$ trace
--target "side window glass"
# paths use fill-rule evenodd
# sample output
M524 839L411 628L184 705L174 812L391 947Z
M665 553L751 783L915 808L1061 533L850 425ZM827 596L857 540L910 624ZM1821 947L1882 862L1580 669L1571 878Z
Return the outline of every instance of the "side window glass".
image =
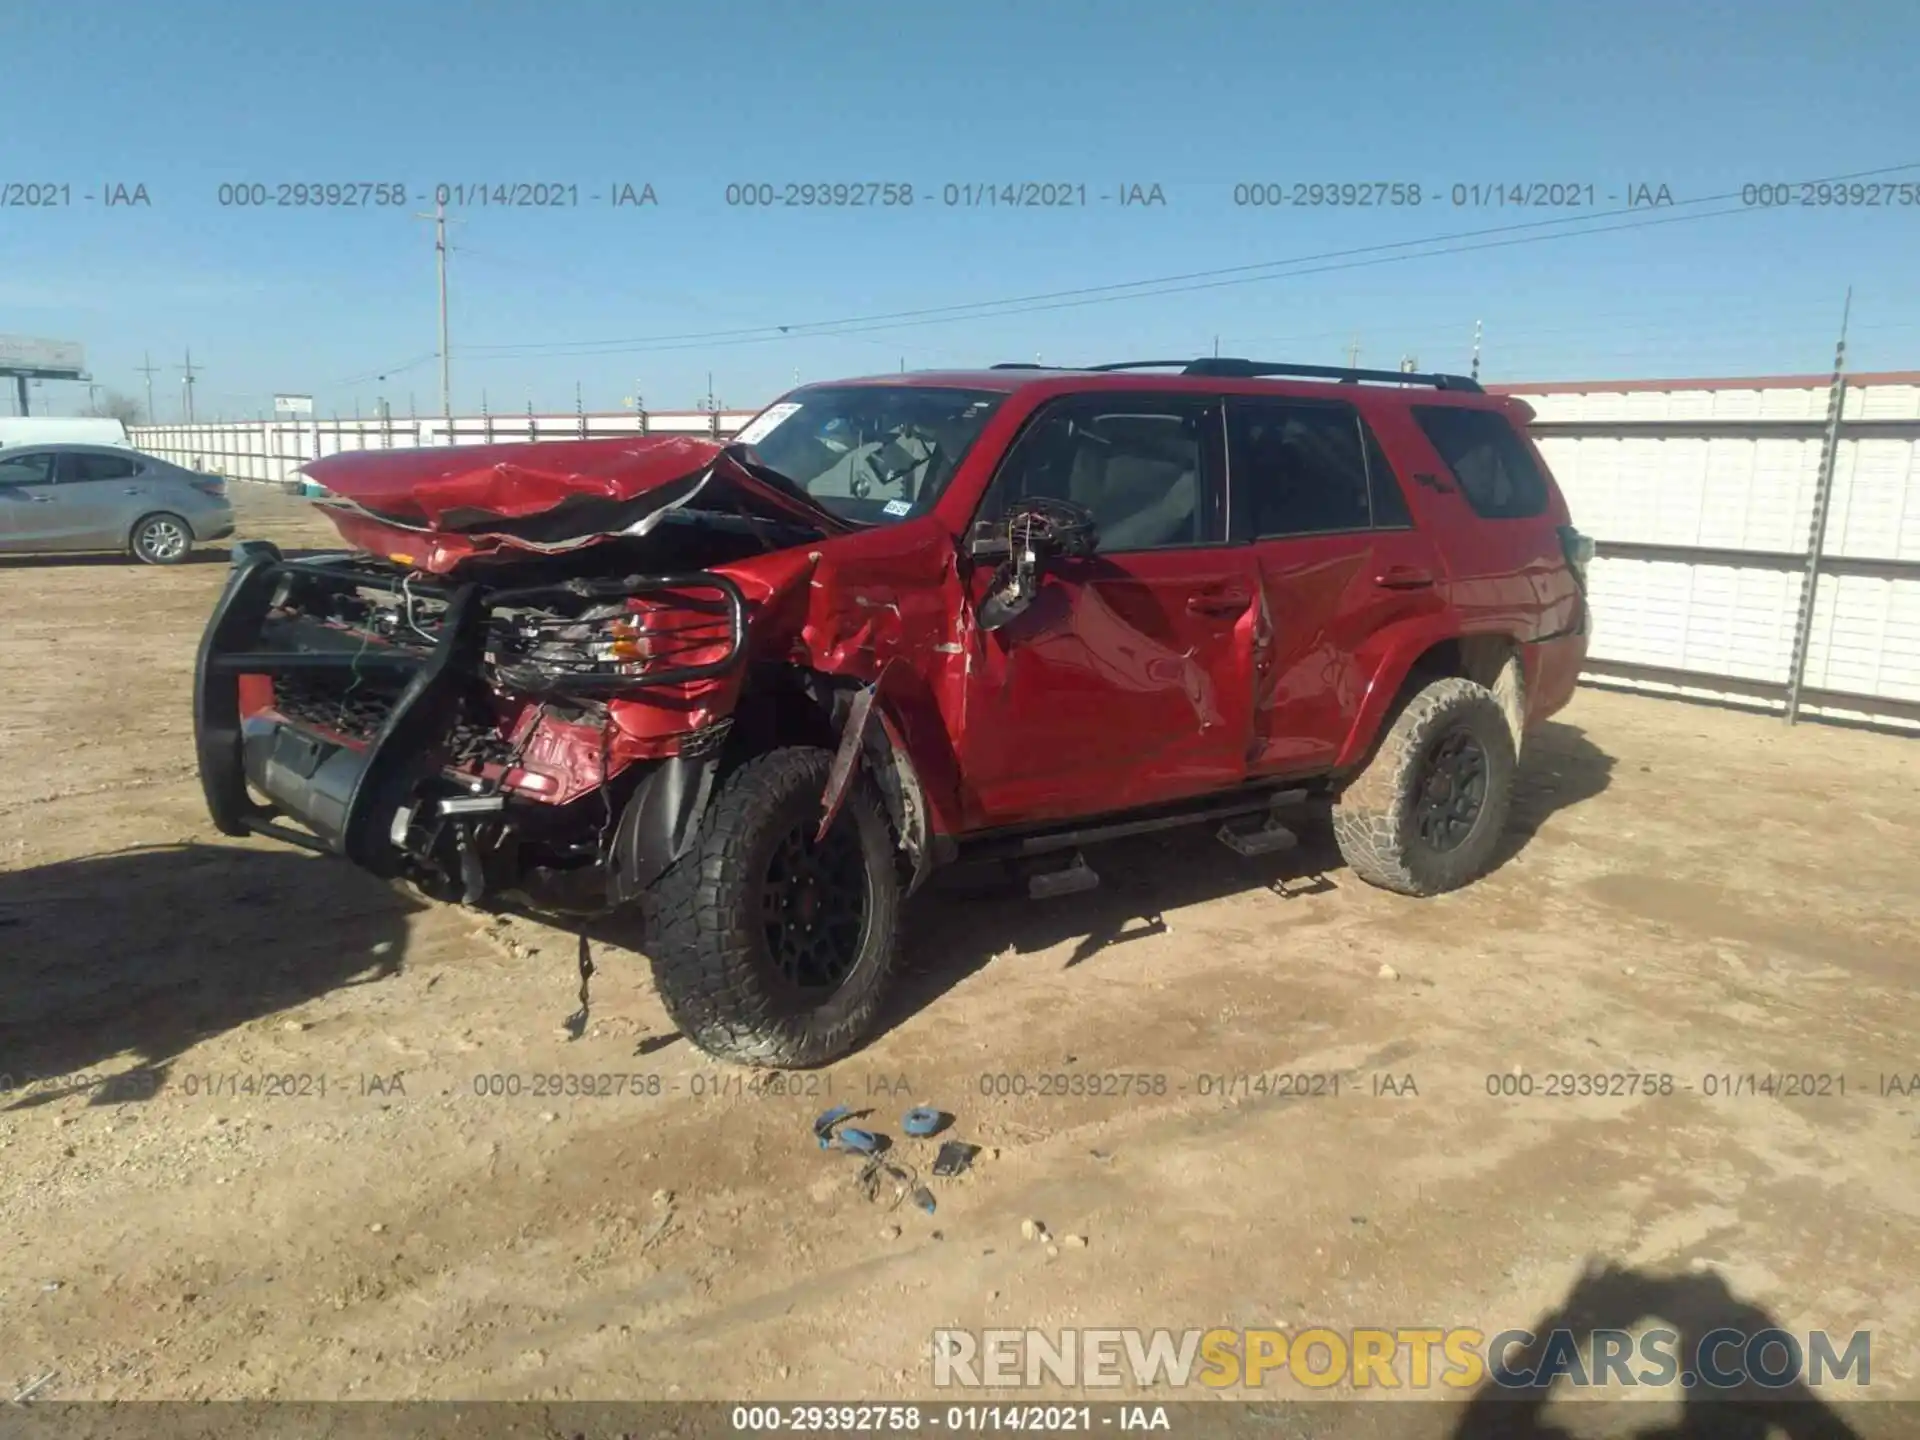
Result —
M35 453L9 457L0 461L0 485L13 486L46 484L52 482L52 453Z
M1546 507L1548 490L1537 466L1504 415L1493 411L1448 407L1414 406L1414 417L1448 466L1468 502L1477 514L1486 518L1525 518L1540 515Z
M1094 514L1102 553L1116 553L1208 543L1216 538L1207 491L1205 430L1214 412L1207 405L1117 394L1094 401L1076 400L1059 404L1036 418L1007 456L980 509L980 519L999 522L1014 501L1045 496L1077 502Z
M1230 465L1241 504L1248 508L1251 537L1258 539L1366 529L1373 523L1367 463L1358 415L1348 406L1237 399L1229 408Z
M1412 522L1401 483L1374 432L1361 420L1361 427L1365 440L1373 523L1375 529L1393 529L1412 528Z
M77 453L70 456L71 467L66 478L78 481L105 481L130 478L135 474L137 466L126 458L101 454Z

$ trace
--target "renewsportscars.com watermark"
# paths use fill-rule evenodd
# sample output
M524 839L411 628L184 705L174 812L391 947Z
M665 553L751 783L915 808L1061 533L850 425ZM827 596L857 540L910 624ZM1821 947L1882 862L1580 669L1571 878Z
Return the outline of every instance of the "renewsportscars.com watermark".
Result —
M1871 1375L1871 1331L1855 1331L1842 1337L1816 1330L1800 1336L1776 1327L1752 1332L1723 1327L1692 1338L1666 1328L1483 1332L1469 1327L1332 1328L1285 1329L941 1329L933 1332L933 1381L938 1388L1012 1389L1025 1387L1254 1388L1287 1380L1318 1390L1343 1385L1362 1390L1470 1390L1487 1383L1518 1390L1563 1383L1575 1387L1705 1387L1711 1389L1868 1386Z

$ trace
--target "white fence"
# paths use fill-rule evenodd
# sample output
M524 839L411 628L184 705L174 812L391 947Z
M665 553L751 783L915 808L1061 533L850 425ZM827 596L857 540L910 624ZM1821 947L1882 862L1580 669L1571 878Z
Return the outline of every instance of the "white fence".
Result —
M1823 530L1816 535L1830 388L1827 376L1500 386L1537 410L1534 432L1582 528L1599 542L1591 586L1596 628L1586 678L1595 682L1781 710L1794 690L1804 713L1920 729L1920 379L1920 373L1858 375L1847 380ZM328 420L141 427L132 433L138 449L242 479L281 483L306 461L343 451L447 444L450 434L441 420ZM733 434L752 413L674 413L458 417L450 443L472 444L648 433ZM1811 624L1796 676L1801 597L1814 576Z
M1582 528L1600 542L1591 585L1596 626L1587 679L1777 710L1797 685L1803 713L1920 727L1920 463L1920 372L1850 376L1845 386L1823 531L1816 535L1830 394L1827 376L1499 387L1526 399L1538 413L1533 431ZM1794 674L1801 601L1810 574L1816 578L1802 673Z

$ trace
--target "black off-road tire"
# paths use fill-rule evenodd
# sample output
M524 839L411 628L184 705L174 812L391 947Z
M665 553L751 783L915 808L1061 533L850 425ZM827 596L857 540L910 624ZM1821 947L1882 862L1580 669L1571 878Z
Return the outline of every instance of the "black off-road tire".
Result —
M695 1046L719 1059L758 1066L802 1068L824 1064L852 1050L868 1033L891 978L898 944L899 876L891 827L873 782L857 774L828 837L830 844L856 845L864 893L851 968L831 991L802 989L781 973L763 914L762 894L777 851L798 829L811 842L833 756L821 748L785 748L755 757L721 779L693 848L654 883L646 904L647 940L656 986L671 1019ZM851 869L851 852L840 854Z
M1443 678L1416 692L1390 725L1369 763L1338 797L1333 808L1333 831L1342 854L1354 873L1370 884L1405 895L1428 896L1455 889L1478 877L1491 865L1508 817L1516 768L1514 740L1506 714L1490 690L1462 678ZM1484 764L1483 795L1462 836L1444 848L1423 836L1421 805L1436 769L1436 757L1477 752Z

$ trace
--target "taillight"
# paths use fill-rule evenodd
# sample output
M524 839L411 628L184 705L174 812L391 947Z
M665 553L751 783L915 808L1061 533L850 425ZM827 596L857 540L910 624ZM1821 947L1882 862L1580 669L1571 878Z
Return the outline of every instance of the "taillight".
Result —
M211 497L219 498L226 494L225 481L219 477L207 476L198 476L189 481L191 488Z
M1586 592L1588 569L1595 554L1594 539L1584 534L1570 524L1557 527L1564 554L1582 592Z

